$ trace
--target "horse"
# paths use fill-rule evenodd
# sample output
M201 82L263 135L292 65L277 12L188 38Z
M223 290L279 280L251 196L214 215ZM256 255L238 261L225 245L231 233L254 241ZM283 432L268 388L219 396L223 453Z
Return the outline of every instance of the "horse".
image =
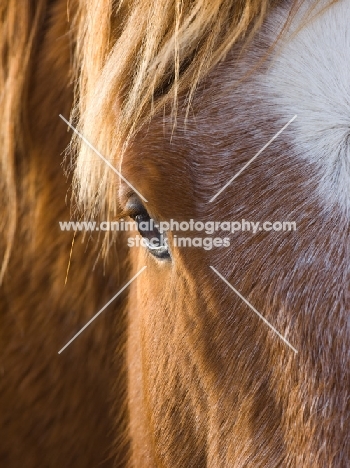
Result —
M0 299L2 324L0 334L1 466L50 467L229 467L344 468L350 465L349 421L350 189L350 69L349 0L243 0L114 1L110 0L9 0L1 5L1 191L3 202L0 243L2 252ZM79 222L102 221L96 229L63 231L59 223L73 218ZM130 229L101 229L106 226L134 220ZM287 223L296 225L295 231L280 228Z

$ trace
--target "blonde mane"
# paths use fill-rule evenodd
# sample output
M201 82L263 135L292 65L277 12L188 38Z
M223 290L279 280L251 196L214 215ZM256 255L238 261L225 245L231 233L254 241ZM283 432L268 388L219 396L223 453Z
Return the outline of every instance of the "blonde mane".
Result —
M116 166L120 168L123 154L131 139L152 116L166 106L170 107L175 126L179 95L185 96L188 114L194 93L198 84L225 56L237 41L246 44L260 27L270 8L275 2L268 0L248 0L244 2L228 0L165 1L123 1L113 7L111 0L89 0L82 5L78 38L78 62L79 90L72 119L79 122L79 129L91 143ZM96 208L107 216L106 209L116 212L117 206L106 206L109 200L117 200L115 177L110 177L110 171L87 146L75 138L75 147L80 153L77 162L75 182L79 200L83 203L85 213L93 214ZM97 12L93 17L91 11Z

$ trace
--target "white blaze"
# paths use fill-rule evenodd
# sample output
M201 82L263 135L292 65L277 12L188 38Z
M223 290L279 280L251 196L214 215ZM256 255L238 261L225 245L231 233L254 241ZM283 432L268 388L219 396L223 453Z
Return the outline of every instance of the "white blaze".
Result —
M342 0L316 15L313 11L313 19L300 28L301 20L305 18L305 8L295 18L289 31L273 53L272 61L267 73L258 77L259 85L263 87L263 94L280 115L291 116L298 114L297 118L289 132L297 156L316 164L319 172L319 186L321 197L325 203L338 204L350 215L350 0ZM269 36L286 18L285 10L280 9L271 16L266 26ZM311 2L304 2L309 7Z

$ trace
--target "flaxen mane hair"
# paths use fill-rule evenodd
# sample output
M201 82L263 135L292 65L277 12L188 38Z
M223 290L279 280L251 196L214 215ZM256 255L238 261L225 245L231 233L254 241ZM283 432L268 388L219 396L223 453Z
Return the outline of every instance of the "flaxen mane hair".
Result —
M122 156L131 139L148 120L166 106L170 107L175 125L179 95L186 95L187 112L189 111L193 95L199 82L228 52L238 40L245 44L260 27L270 8L275 2L268 0L248 0L243 2L230 0L164 1L123 1L116 5L109 0L97 1L83 2L80 12L80 27L78 37L78 74L80 81L77 96L77 102L73 117L80 118L79 126L83 134L117 167L121 166ZM77 139L76 146L80 149L75 180L79 199L84 203L85 213L93 213L98 202L98 211L103 213L109 200L117 200L115 179L92 151ZM115 212L116 206L108 206ZM93 17L91 11L98 12Z

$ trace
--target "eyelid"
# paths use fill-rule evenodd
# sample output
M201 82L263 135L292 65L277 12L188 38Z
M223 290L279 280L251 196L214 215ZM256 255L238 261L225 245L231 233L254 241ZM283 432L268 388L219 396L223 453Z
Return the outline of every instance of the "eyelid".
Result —
M130 198L134 196L135 196L135 192L127 185L123 183L122 183L119 188L119 200L121 204L121 205L125 206Z
M148 214L147 210L146 209L142 203L135 194L131 194L126 201L124 206L125 206L124 210L125 212L128 216L140 214L144 214L142 213Z
M147 215L147 216L155 221L157 220L157 217L153 216L144 205L143 203L135 193L131 192L131 193L125 203L125 207L122 213L126 216L132 217L138 215Z

